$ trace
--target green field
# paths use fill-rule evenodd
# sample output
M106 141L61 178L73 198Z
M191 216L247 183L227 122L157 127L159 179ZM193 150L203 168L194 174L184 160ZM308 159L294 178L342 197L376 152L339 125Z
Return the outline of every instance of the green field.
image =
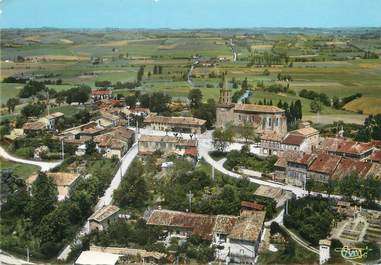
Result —
M357 113L370 114L381 113L381 59L360 59L365 50L380 53L381 41L370 34L369 38L360 31L343 33L310 31L290 34L273 32L217 31L166 31L138 32L134 31L64 32L57 30L23 31L21 35L11 30L1 32L3 44L1 51L1 58L8 61L1 64L1 78L17 74L46 74L53 73L63 80L63 86L48 85L58 91L80 84L86 84L93 87L95 81L127 82L135 80L140 66L145 66L145 72L141 87L136 89L146 93L161 91L177 98L184 99L192 87L199 88L203 91L205 101L210 98L218 100L220 78L210 77L211 74L221 75L224 71L228 73L228 77L242 82L246 77L255 91L250 99L252 103L271 99L275 105L279 100L291 102L301 98L303 105L303 115L314 117L310 110L310 100L287 94L277 94L260 91L255 89L258 81L267 85L282 83L277 80L278 73L291 75L293 79L288 86L297 93L303 89L313 90L319 93L325 93L330 97L343 97L362 92L363 97L347 104L342 111L325 106L321 113L322 117L329 115L362 122L364 116ZM271 66L248 66L251 54L265 54L275 56L286 53L293 67L286 64ZM192 73L192 86L184 79L196 55L206 60L217 60L213 67L201 66L195 67ZM7 84L1 83L1 104L5 103L8 98L17 96L22 84ZM232 38L238 54L238 60L233 63L231 49L228 44ZM162 65L163 73L159 75L153 75L153 65ZM13 62L17 56L23 56L31 60L23 62ZM114 94L130 94L130 89L114 90ZM103 61L99 64L92 64L91 58L100 57ZM267 76L263 75L265 68L271 73ZM224 58L228 61L219 62L216 58Z

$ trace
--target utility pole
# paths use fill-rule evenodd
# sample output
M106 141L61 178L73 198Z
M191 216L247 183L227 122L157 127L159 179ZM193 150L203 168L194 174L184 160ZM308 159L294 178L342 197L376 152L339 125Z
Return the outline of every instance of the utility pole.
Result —
M62 160L64 160L64 142L62 139L61 141L62 149L61 147L62 151Z
M189 200L189 212L191 212L192 200L193 195L191 191L189 191L189 194L188 192L187 196Z
M29 263L30 262L30 258L29 247L26 248L27 252L27 262Z
M50 103L49 95L49 91L47 88L47 110L49 116L50 114L49 104L50 106L49 102Z

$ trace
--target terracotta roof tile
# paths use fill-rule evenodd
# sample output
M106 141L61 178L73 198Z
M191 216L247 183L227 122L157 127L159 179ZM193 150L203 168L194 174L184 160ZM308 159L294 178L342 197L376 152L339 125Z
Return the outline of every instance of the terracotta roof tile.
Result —
M303 135L300 135L288 134L284 140L281 142L284 144L291 145L295 145L299 146L300 145L304 142L305 138Z
M228 236L228 238L238 240L251 241L255 241L259 238L262 228L265 217L265 211L253 211L251 216L247 217L240 217L234 226L231 232Z
M165 124L184 125L201 126L206 123L206 120L199 119L192 117L171 117L152 115L150 115L145 118L144 123L160 123Z
M234 111L241 112L249 112L268 113L281 113L285 111L275 106L265 105L247 104L235 104L234 109Z
M341 159L341 157L327 154L319 154L310 166L308 171L311 171L328 174L332 174L335 170Z

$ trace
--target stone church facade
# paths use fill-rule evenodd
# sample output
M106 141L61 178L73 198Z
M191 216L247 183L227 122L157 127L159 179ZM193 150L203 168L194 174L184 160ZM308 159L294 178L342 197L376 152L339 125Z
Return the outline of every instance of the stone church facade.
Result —
M287 132L287 121L284 110L275 106L248 104L232 103L232 99L231 91L227 87L226 80L225 78L223 87L220 91L219 103L216 110L216 127L218 128L225 127L229 125L238 126L248 123L252 125L258 134L270 133L279 135L282 138Z

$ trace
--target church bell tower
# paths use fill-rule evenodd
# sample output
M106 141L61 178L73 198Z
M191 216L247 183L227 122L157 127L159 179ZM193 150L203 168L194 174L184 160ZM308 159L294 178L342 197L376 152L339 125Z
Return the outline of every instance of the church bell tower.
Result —
M228 87L227 76L225 72L223 75L223 86L221 90L220 88L220 91L219 104L224 105L230 105L232 102L231 90Z

